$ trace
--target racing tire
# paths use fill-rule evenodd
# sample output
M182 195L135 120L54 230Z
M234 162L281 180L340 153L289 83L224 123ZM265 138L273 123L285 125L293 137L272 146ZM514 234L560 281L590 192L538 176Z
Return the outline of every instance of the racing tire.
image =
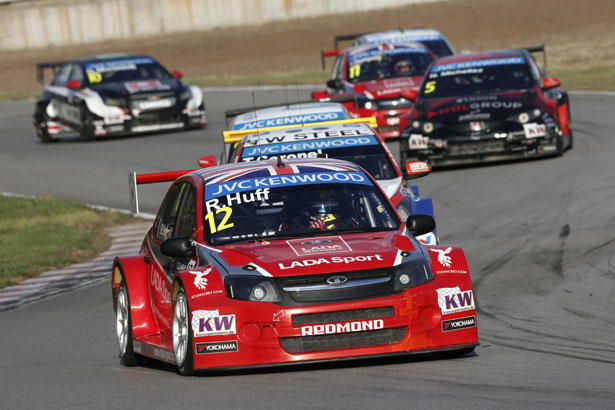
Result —
M42 113L40 115L41 122L38 126L37 133L38 138L40 139L42 143L49 143L58 142L58 140L51 137L48 131L47 127L47 123L49 120L49 116L43 111L47 108L44 108Z
M569 150L573 148L573 133L571 129L569 129L569 143L566 149Z
M93 119L92 115L89 111L85 105L83 105L81 113L81 127L80 134L83 139L89 141L94 139L94 130Z
M564 144L564 138L559 136L555 138L557 138L556 145L556 152L555 156L560 157L563 155L565 149Z
M193 342L189 307L188 302L184 288L180 287L174 304L172 326L173 348L176 364L180 374L184 376L189 376L194 373Z
M130 309L130 301L125 281L122 279L116 298L116 330L121 359L123 360L125 365L130 367L140 364L140 356L136 355L134 351L133 341L132 323Z

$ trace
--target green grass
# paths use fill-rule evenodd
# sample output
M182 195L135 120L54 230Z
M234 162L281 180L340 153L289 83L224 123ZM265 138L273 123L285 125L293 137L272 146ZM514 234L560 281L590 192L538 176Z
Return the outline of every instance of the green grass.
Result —
M241 75L208 76L204 77L189 77L185 78L185 82L203 87L216 87L239 86L262 85L284 85L293 86L297 84L324 84L327 80L329 76L329 71L318 70L316 71L300 71L278 72L270 72L257 74Z
M560 80L564 89L570 90L615 91L615 65L595 65L591 66L577 65L572 66L560 64L551 64L546 67L549 75L556 77Z
M46 271L93 259L110 246L111 240L105 232L105 228L133 221L132 216L116 212L91 210L83 205L62 200L4 197L0 196L0 270L0 288L8 286L24 279Z

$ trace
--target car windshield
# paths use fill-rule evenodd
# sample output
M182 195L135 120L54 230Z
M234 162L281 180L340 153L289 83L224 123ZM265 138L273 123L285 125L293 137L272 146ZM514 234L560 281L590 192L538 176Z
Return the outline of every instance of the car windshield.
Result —
M520 57L516 58L481 60L433 66L425 81L421 93L422 98L441 98L506 91L530 89L533 84L532 77L524 58Z
M437 58L448 56L453 54L452 50L449 47L447 43L443 40L428 40L424 41L418 41L428 47L429 49L434 55Z
M95 85L116 82L134 82L148 80L162 80L171 79L172 77L164 68L151 58L139 58L115 60L104 61L86 64L84 67L87 79L90 85Z
M253 145L244 148L241 154L241 162L245 162L268 159L273 156L280 156L285 159L296 158L315 158L324 155L328 158L345 160L357 164L366 170L377 180L384 180L393 179L399 176L389 156L377 139L373 136L364 135L356 137L332 138L308 141L263 145Z
M362 172L319 172L308 174L294 174L239 180L207 185L204 200L204 234L206 243L216 246L240 242L248 242L258 240L269 240L316 235L385 231L398 229L400 224L399 220L388 201ZM311 183L318 180L325 181L340 181L328 183Z
M365 81L408 76L422 76L432 61L431 55L423 48L422 52L418 52L414 49L401 48L385 49L374 48L363 52L349 55L348 60L348 80L354 83Z

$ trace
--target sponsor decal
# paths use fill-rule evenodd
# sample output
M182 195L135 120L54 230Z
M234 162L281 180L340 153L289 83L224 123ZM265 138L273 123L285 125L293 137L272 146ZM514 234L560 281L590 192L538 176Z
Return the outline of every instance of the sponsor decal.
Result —
M420 134L411 134L409 140L409 148L412 149L426 149L428 148L429 138L425 137Z
M274 322L278 321L279 322L285 315L283 310L281 310L273 314L273 320Z
M195 287L202 290L205 290L207 286L207 279L204 277L207 275L211 272L212 268L211 267L204 271L190 271L188 272L194 275L195 275L194 284Z
M479 120L486 120L490 118L491 118L491 113L472 113L468 114L459 116L458 121Z
M464 329L476 326L476 320L475 316L466 317L457 319L446 320L441 322L442 326L442 332L457 330Z
M461 291L459 287L453 288L441 288L436 290L438 295L438 304L441 309L442 314L448 314L475 309L474 303L473 292L472 290L465 291Z
M271 127L318 122L338 120L343 120L345 117L343 112L330 112L328 113L311 113L300 115L296 115L267 119L248 121L253 118L253 116L246 118L247 122L235 123L233 129L236 130L241 130Z
M471 110L470 109L470 107L466 104L457 104L448 107L440 108L440 109L428 112L427 115L428 119L430 119L436 116L440 116L448 114L462 112Z
M530 123L528 124L523 124L525 135L528 139L541 137L546 135L546 124Z
M376 35L376 37L366 36L361 38L361 44L376 44L389 43L430 41L443 40L443 36L438 33L417 33L415 34L387 35Z
M375 47L358 53L350 54L348 57L348 61L349 65L354 64L358 64L369 61L378 60L383 56L406 54L414 53L419 54L428 54L426 47L419 47L408 45L404 45L402 46L391 46L387 48Z
M370 185L368 178L362 172L319 172L315 173L309 173L285 175L280 175L246 179L206 185L205 198L209 199L234 193L255 190L259 188L269 188L281 186L295 186L326 183L353 183L357 184Z
M299 159L307 158L314 159L318 158L322 154L322 150L318 150L316 151L305 152L301 152L286 154L280 154L275 156L284 159L294 159L301 158ZM269 159L270 157L266 155L261 155L253 157L242 157L240 162L244 162L259 161Z
M193 312L192 322L191 322L195 338L196 337L221 335L236 334L236 330L235 315L220 315L218 310L211 311L201 310L197 310Z
M162 301L166 303L170 302L170 296L169 291L167 287L167 282L166 277L164 277L156 270L154 270L151 275L150 283L151 287L155 292L162 300Z
M124 85L128 92L133 93L150 90L167 90L171 87L162 83L158 80L145 80L143 81L139 81L125 82Z
M430 172L430 167L427 163L418 161L420 162L414 162L410 163L410 172L413 173Z
M266 156L311 151L359 146L380 145L374 136L363 136L361 137L349 137L317 140L271 144L256 145L244 148L241 157Z
M170 107L174 105L175 101L174 99L162 99L158 100L154 100L144 101L139 102L139 109L144 110L164 108L166 108Z
M225 292L222 290L215 290L211 291L208 291L197 294L191 296L191 299L194 299L199 297L215 295L219 294L223 294Z
M195 349L197 354L221 353L232 352L238 352L238 345L237 340L232 340L230 341L213 342L203 343L199 343L195 344Z
M168 362L173 362L175 359L174 354L170 351L156 347L154 347L153 350L153 355Z
M523 64L525 63L525 59L522 57L509 57L507 58L498 58L488 59L469 61L459 62L447 64L437 65L431 69L431 73L436 73L455 70L461 70L470 68L485 67L504 65Z
M374 255L358 256L336 257L313 259L306 259L298 261L293 261L287 266L282 263L277 264L281 270L303 267L314 266L322 264L353 263L360 262L364 262L376 260L381 261L383 260L382 256L378 254Z
M286 240L287 243L297 256L302 256L333 252L345 252L352 251L352 248L339 236L331 237L327 239L319 239L307 241L303 239L291 240Z
M438 261L442 266L446 267L450 267L452 263L451 257L447 255L452 251L452 247L449 247L445 249L428 248L432 251L438 253Z
M249 136L246 141L244 146L246 147L259 146L283 143L302 142L314 140L320 140L334 138L350 137L369 136L375 135L365 127L349 127L342 129L335 129L324 131L306 132L302 131L298 131L294 134L286 133L282 135L272 135L269 133L262 134L261 136ZM353 124L357 126L361 124Z
M150 64L155 64L154 60L150 58L137 58L133 59L125 59L113 61L99 62L87 64L84 66L86 73L95 72L99 73L117 71L136 70L137 65Z
M301 328L301 336L311 336L333 334L357 332L376 330L384 328L384 321L381 319L376 319L374 320L366 320L346 322L326 324L311 325L303 326Z
M142 351L142 346L141 342L135 341L133 341L133 349L135 353L141 353Z

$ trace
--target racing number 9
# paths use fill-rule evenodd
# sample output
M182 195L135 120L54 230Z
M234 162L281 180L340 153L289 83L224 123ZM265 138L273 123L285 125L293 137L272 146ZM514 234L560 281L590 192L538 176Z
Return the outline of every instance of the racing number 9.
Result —
M424 94L428 94L434 91L435 91L436 85L436 81L430 81L425 84Z
M213 211L206 214L205 217L209 224L210 230L212 234L217 232L223 230L234 227L234 223L227 223L232 213L232 208L227 206L216 210L215 214L220 214L218 213L224 212L225 214L220 223L216 228L214 218L214 213Z

